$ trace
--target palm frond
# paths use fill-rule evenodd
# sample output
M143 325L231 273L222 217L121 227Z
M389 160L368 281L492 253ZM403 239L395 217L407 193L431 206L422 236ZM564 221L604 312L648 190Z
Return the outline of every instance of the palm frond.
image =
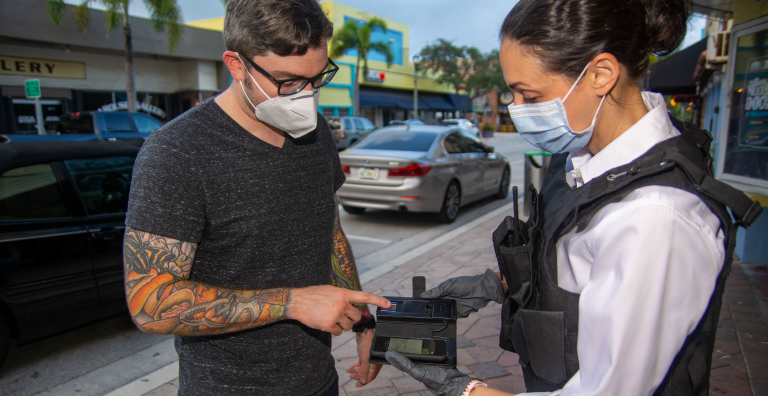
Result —
M90 9L88 6L89 1L84 1L73 10L76 25L80 31L86 31L90 18Z
M370 50L378 52L384 55L387 63L388 67L391 66L394 60L394 56L392 52L391 48L387 43L377 41L369 44Z
M386 23L383 19L376 17L372 17L367 21L366 25L371 31L375 28L379 28L385 33L387 33L387 28L388 30Z
M67 5L61 0L46 0L46 6L48 14L53 24L57 26L61 25L61 19L63 12Z
M105 12L105 19L107 28L109 32L119 29L124 23L126 17L122 8L111 5L110 4Z
M331 40L331 46L330 57L334 59L340 57L347 51L358 47L358 33L357 35L358 25L353 21L349 21L338 30L335 32Z
M144 0L145 5L150 12L154 30L158 32L168 31L169 51L173 51L178 44L183 30L182 26L183 20L180 9L176 0Z

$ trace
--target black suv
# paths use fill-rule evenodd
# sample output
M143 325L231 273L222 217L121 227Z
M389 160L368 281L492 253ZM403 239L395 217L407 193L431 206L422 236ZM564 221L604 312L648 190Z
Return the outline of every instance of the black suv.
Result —
M22 344L125 312L122 260L122 241L133 166L139 147L127 142L98 142L0 142L0 365L6 357L12 336Z

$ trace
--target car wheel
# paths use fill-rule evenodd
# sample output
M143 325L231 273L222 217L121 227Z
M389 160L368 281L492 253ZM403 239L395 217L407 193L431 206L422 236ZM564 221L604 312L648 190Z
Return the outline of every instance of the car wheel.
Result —
M10 348L11 341L10 334L10 330L7 322L5 318L0 315L0 367L6 359Z
M343 209L348 213L357 215L362 214L365 212L366 208L349 206L345 205L342 205Z
M443 200L443 204L438 216L438 220L443 223L452 223L457 218L461 201L461 194L459 186L456 181L452 181L448 186Z
M510 185L510 173L509 168L505 168L502 175L498 192L496 193L495 198L499 199L503 199L507 197Z

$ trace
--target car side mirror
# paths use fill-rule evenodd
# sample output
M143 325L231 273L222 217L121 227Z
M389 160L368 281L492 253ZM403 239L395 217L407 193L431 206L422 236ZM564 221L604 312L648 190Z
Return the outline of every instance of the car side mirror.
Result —
M488 153L493 153L495 150L496 149L492 146L485 146L485 151Z

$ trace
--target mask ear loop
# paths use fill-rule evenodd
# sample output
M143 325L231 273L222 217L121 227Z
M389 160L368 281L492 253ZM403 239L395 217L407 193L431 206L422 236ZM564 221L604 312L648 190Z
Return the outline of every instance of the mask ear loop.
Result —
M247 68L244 63L240 57L239 53L235 52L239 60L243 66L244 70L264 96L268 98L269 99L271 99L263 90L256 81L253 77L247 70ZM252 102L246 92L243 85L242 80L239 80L239 83L243 91L246 98L253 108L256 109L256 107Z
M571 88L565 97L562 101L564 102L575 88L578 84L581 79L585 74L589 67L589 63L583 70L572 87ZM600 105L599 106L594 116L591 125L592 128L595 125L597 117L606 97L606 95L604 95L601 99ZM583 131L581 132L576 132L579 133L583 133Z
M579 76L576 81L572 86L565 97L564 97L562 101L564 102L569 96L578 84L585 74L589 67L589 63L588 63Z

